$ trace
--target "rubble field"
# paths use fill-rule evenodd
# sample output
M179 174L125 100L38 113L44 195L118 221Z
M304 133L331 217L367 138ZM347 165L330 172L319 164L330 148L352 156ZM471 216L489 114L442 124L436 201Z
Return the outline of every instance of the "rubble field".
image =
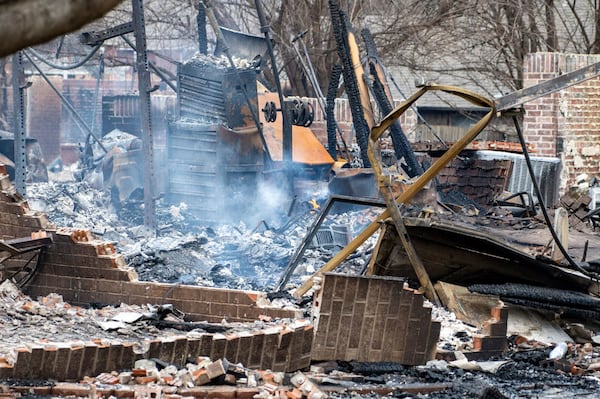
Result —
M3 379L1 386L9 395L34 396L126 397L159 393L173 397L290 397L379 397L387 394L396 397L442 398L595 397L600 390L596 369L600 369L600 351L593 340L594 331L581 327L591 338L586 342L542 342L511 334L505 354L488 360L469 360L463 355L473 351L475 336L482 331L478 327L458 320L455 314L427 302L432 309L432 319L441 323L436 359L419 366L403 366L397 363L344 361L316 362L302 372L286 373L246 368L245 364L233 364L226 359L189 358L179 367L156 359L141 359L132 370L105 370L74 384L52 381ZM207 227L195 222L184 206L158 206L159 229L156 237L147 236L142 225L140 204L134 202L116 212L112 207L108 195L83 183L37 183L28 187L27 197L31 208L47 213L49 220L56 225L88 229L101 238L113 243L144 281L272 292L295 249L302 240L318 211L309 208L283 223L267 221L256 226L234 225ZM82 345L85 341L108 342L134 342L134 352L144 352L152 340L177 336L196 337L206 332L220 334L270 328L293 321L258 320L254 323L188 323L186 330L181 330L182 314L165 304L107 306L95 303L85 308L67 304L58 293L32 299L6 281L0 289L1 325L0 364L11 364L18 354L15 349L23 345ZM315 271L334 254L336 245L316 241L304 256L288 286L293 288ZM355 235L382 210L369 208L334 215L325 225L346 226ZM378 237L373 237L335 271L357 275L365 269ZM271 303L301 307L309 318L312 307L308 301L299 302L290 295L271 296Z

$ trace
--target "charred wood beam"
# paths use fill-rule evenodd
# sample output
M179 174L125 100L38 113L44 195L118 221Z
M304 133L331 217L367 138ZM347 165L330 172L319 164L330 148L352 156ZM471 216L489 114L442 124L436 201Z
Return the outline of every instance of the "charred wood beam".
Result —
M329 0L329 5L332 22L332 27L337 46L338 55L341 63L344 80L344 84L346 89L354 126L356 133L356 139L359 146L364 167L370 167L370 162L367 153L369 129L364 112L357 77L354 71L354 67L350 51L347 16L341 11L337 0Z
M326 116L327 130L328 152L335 161L337 158L337 135L336 133L338 129L334 111L336 93L341 75L341 68L338 64L334 64L332 68L330 80L326 100ZM349 154L348 148L345 148L347 154Z
M7 2L0 2L0 37L6 38L0 42L0 57L6 56L26 47L46 42L53 38L73 31L102 16L119 4L123 0L15 0Z
M391 97L387 83L385 81L385 77L380 64L379 55L372 35L368 29L362 29L361 34L366 46L369 63L369 70L371 77L371 89L377 103L384 115L389 114L393 109ZM402 129L398 119L390 127L390 133L393 144L396 157L400 161L403 157L406 164L403 168L410 178L423 174L423 169L418 162L407 138Z

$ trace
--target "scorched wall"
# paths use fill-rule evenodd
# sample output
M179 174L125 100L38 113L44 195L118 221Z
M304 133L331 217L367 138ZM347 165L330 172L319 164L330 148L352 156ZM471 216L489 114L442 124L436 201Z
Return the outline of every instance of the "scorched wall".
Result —
M562 161L561 184L561 192L574 183L577 175L587 173L590 177L597 176L600 157L600 78L596 77L560 91L540 98L525 104L524 133L528 142L534 145L539 156L559 157ZM600 55L590 55L547 53L534 53L527 56L524 63L523 87L528 87L544 81L600 61Z
M27 294L34 297L57 293L63 296L64 300L75 305L88 305L92 303L117 305L123 303L143 305L149 303L170 303L186 314L186 319L193 321L204 320L211 322L230 321L254 321L261 315L279 318L294 318L302 316L302 312L295 309L283 309L259 306L260 301L266 296L261 292L231 290L182 285L162 284L138 281L136 271L127 265L122 255L118 254L112 244L98 239L90 231L67 228L57 228L50 223L45 214L30 210L27 202L17 194L3 166L0 166L0 237L4 239L28 237L34 232L44 230L53 236L53 243L45 252L33 279L24 289Z

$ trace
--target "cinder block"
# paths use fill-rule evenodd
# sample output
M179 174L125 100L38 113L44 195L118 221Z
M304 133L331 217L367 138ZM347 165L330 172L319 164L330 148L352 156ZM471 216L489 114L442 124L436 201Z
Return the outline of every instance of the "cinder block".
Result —
M149 344L148 350L146 353L146 358L160 358L161 354L162 342L159 338L155 340L151 340Z
M224 357L230 361L232 361L236 358L239 347L240 340L237 334L229 334L226 336L226 340L225 353Z
M199 351L196 356L203 356L210 357L211 355L213 339L213 335L211 334L206 334L202 335L201 340Z
M500 336L505 337L507 332L507 321L505 318L504 320L497 322L490 320L484 322L482 328L482 334L489 336Z
M58 348L54 347L46 347L44 349L43 364L43 368L41 374L41 378L54 378L54 370L57 357Z
M106 369L106 372L116 371L121 368L121 360L123 352L123 345L120 343L111 343L109 348L109 352Z
M60 346L57 351L56 361L54 370L54 374L53 378L59 381L65 381L67 377L68 373L68 367L70 356L72 351L70 346Z
M214 334L212 338L212 342L210 354L210 358L213 360L221 359L225 356L226 342L226 336L222 334Z
M250 353L248 362L247 367L252 368L261 368L261 363L262 353L264 349L264 334L261 332L255 332L252 337Z
M478 335L473 337L473 347L474 351L493 351L498 353L496 354L501 354L507 348L508 342L506 336L494 337L490 337Z
M175 348L175 340L171 338L167 338L167 339L162 340L161 348L159 358L160 359L164 361L172 364L175 356L174 350Z
M14 374L14 367L11 365L4 363L0 363L0 378L4 379L13 378Z
M241 332L236 335L238 335L239 344L237 353L235 358L229 359L235 363L240 363L246 367L249 363L250 352L253 335L248 332Z
M189 337L191 338L187 338L187 353L186 357L188 358L195 359L199 356L200 356L200 350L201 338L195 338Z
M110 347L109 345L102 344L98 344L97 348L95 364L94 372L94 376L107 371L107 367L109 355Z
M279 329L265 331L264 336L264 342L260 365L262 369L270 369L274 371L285 371L283 370L275 370L274 367L275 355L277 350L279 337Z
M44 350L43 346L37 345L31 347L31 354L30 367L31 371L30 378L35 379L41 378L42 374L43 361L44 355Z

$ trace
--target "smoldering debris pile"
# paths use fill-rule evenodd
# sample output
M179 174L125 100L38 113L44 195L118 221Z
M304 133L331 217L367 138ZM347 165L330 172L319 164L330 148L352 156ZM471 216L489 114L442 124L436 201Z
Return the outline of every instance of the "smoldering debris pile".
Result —
M256 226L248 226L243 223L210 227L203 224L190 212L184 203L175 206L157 203L157 237L150 236L143 225L143 202L131 201L117 211L112 204L109 193L94 188L85 182L48 182L28 185L27 199L31 208L45 212L51 222L58 226L88 229L102 239L113 242L131 266L135 267L140 280L147 281L269 291L274 288L294 251L300 243L317 214L316 210L307 208L288 218L272 221L263 222ZM343 245L343 241L320 242L315 240L314 245L306 251L289 284L295 284L313 273ZM323 224L323 229L342 226L347 233L348 238L356 234L379 213L380 209L365 208L364 210L342 213L328 217ZM358 249L356 254L339 267L355 272L365 267L376 241L375 235Z

